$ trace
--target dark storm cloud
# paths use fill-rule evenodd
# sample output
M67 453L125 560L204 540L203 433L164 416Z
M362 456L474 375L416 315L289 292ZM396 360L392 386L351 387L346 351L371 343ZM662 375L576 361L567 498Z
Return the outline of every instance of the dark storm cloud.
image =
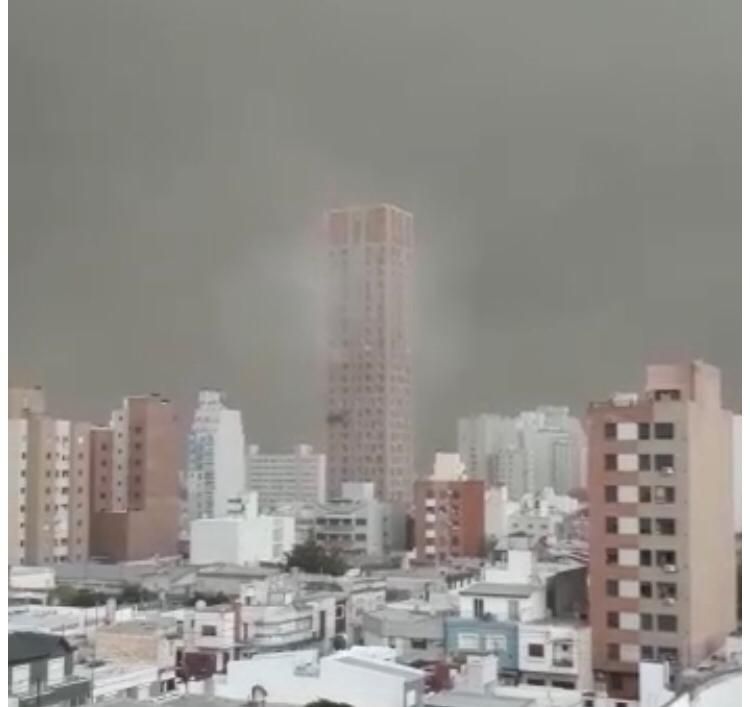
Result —
M320 220L324 208L349 202L390 200L415 212L418 246L416 361L418 430L422 452L453 445L455 416L471 411L506 410L542 402L567 402L577 407L616 388L634 388L649 358L703 356L724 369L728 402L738 406L740 374L739 3L696 0L417 2L248 2L11 0L10 13L10 378L43 383L60 409L100 419L124 392L159 389L187 403L201 385L224 387L244 410L248 437L270 448L321 437L322 366Z

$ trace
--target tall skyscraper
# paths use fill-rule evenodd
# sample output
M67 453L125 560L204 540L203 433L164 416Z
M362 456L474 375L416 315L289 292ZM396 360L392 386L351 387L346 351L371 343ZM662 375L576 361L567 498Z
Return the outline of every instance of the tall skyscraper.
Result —
M639 660L670 661L676 671L696 666L719 646L735 626L735 580L732 494L731 413L722 408L720 371L700 361L683 364L648 366L645 390L642 394L620 394L589 407L590 601L594 674L614 698L637 698Z
M206 517L223 517L229 513L229 500L240 497L245 489L245 443L241 411L226 408L224 393L212 391L201 391L188 439L187 462L188 515L190 520Z
M368 206L329 211L327 222L329 272L328 325L328 412L327 421L329 494L334 498L340 495L343 481L373 482L378 498L400 504L410 501L414 478L412 415L412 363L411 359L412 281L414 244L412 214L390 205Z
M47 414L43 390L16 388L9 391L9 453L8 474L9 564L48 564L67 561L87 560L89 548L89 424L54 418Z
M156 394L126 398L122 408L113 412L109 427L93 429L91 437L92 484L91 555L115 561L147 559L156 555L164 557L177 555L180 513L179 478L180 448L174 404Z

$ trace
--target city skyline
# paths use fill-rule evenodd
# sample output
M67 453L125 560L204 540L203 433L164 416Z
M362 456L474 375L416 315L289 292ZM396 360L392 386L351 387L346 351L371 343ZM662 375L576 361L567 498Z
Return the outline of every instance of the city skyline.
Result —
M408 8L307 5L290 14L278 3L231 8L194 6L176 35L169 28L179 4L41 4L11 2L10 73L10 374L17 385L43 384L51 400L75 418L105 421L110 401L130 391L160 390L178 403L184 418L199 388L225 389L242 412L249 435L273 452L303 441L323 449L325 408L324 265L317 258L323 212L353 203L394 202L415 215L420 251L414 338L415 433L423 469L433 450L453 446L455 418L473 412L509 413L542 404L569 405L580 416L587 400L633 384L646 361L705 358L724 370L726 404L739 412L739 113L733 8L690 2L603 7L597 2L545 7L542 26L533 2L512 9L480 2L472 13L419 1ZM473 42L447 42L448 28Z

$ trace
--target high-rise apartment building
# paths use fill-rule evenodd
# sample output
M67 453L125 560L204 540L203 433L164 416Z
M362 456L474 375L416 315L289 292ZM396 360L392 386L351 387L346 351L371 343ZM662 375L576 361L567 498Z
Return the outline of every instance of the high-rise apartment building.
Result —
M324 454L317 453L308 445L298 445L292 454L261 454L259 447L251 444L247 450L246 460L247 470L246 485L248 490L258 493L258 505L261 510L265 511L289 504L304 503L324 503L326 499L326 458Z
M482 415L460 419L458 423L458 451L470 477L484 480L490 486L507 486L510 499L517 500L525 494L538 492L545 488L551 488L558 494L564 494L584 485L586 456L585 435L580 421L571 415L568 408L556 406L540 406L534 410L522 412L514 418L497 415Z
M465 478L463 465L456 454L437 454L432 477L415 481L414 502L414 525L417 556L419 560L441 563L454 558L483 555L485 524L485 484L482 480Z
M414 478L412 422L411 295L414 241L412 214L390 205L369 206L330 211L327 218L329 295L328 302L328 414L327 421L329 494L334 498L340 495L343 481L373 482L378 498L397 503L406 503L411 495Z
M95 428L91 435L92 516L91 555L115 561L146 559L158 555L163 557L177 555L180 513L179 479L180 448L174 404L158 395L127 397L122 408L113 412L109 428Z
M89 551L89 424L54 418L46 414L44 395L40 388L28 389L17 388L9 390L9 455L8 472L9 494L8 510L9 528L9 564L46 564L87 559Z
M591 404L588 412L590 532L590 611L594 670L599 682L605 684L611 696L631 699L638 696L638 661L654 659L671 662L676 670L693 667L712 653L735 627L735 593L731 453L731 414L722 408L720 371L700 361L685 364L648 366L644 393L616 395L606 402Z
M225 404L225 397L222 393L213 391L202 391L199 395L198 405L195 411L188 440L187 459L187 490L189 519L224 517L229 511L229 500L240 496L245 488L245 443L241 412L227 408Z

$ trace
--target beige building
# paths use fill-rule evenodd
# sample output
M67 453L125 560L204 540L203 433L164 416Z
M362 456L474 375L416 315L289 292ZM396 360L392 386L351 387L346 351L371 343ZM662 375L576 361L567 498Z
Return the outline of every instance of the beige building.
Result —
M413 215L394 206L378 205L370 207L354 207L329 212L327 222L329 274L328 322L328 414L327 418L328 490L330 498L339 497L344 481L374 482L377 496L382 500L403 504L410 499L414 478L412 417L411 292L414 246Z
M732 502L731 413L722 408L720 371L702 361L676 365L654 365L647 368L646 385L642 394L620 394L589 407L590 605L594 673L614 697L635 698L638 694L638 661L654 659L670 661L677 671L694 666L719 647L735 626L735 581Z
M92 476L92 555L114 561L125 561L174 556L177 552L181 503L179 493L180 448L174 404L156 394L127 398L122 408L113 412L109 428L94 428L91 437Z
M43 391L39 388L29 389L16 388L9 391L9 453L8 474L9 560L10 564L43 564L87 560L89 548L89 424L53 418L46 414Z

